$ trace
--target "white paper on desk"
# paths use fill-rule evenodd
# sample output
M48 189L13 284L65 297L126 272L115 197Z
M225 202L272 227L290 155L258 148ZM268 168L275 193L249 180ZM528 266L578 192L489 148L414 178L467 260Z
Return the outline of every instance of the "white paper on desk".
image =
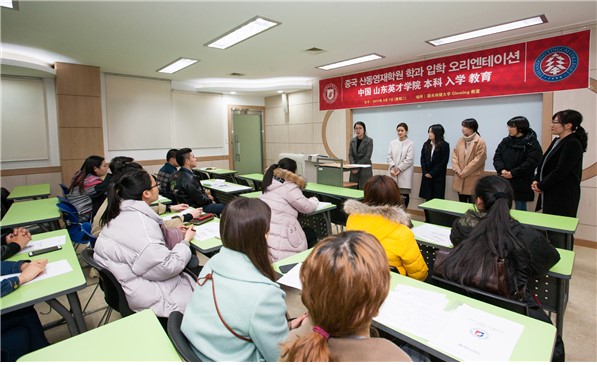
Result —
M277 281L279 284L283 284L284 285L302 290L302 282L301 284L299 273L300 275L300 269L303 263L299 263L296 265Z
M437 332L435 337L430 339L430 343L436 346L445 352L464 361L508 361L523 331L522 325L463 304L453 311L449 317L445 319L441 331Z
M36 282L70 272L73 270L71 266L65 258L64 260L60 260L55 262L48 263L45 268L45 272L38 276L34 279L22 285L27 285L30 283ZM2 280L20 275L20 272L15 274L5 275L1 277Z
M318 202L318 207L317 205L316 211L319 210L329 207L329 206L333 204L329 202L320 202L322 201Z
M444 321L446 313L444 309L449 300L443 294L404 285L398 285L395 289L391 291L380 309L378 316L373 318L378 322L396 330L405 331L425 339L431 338L436 332L444 327Z
M52 247L60 245L64 245L66 242L66 236L63 235L61 236L52 237L40 240L33 240L28 243L24 248L19 251L19 253L26 253L31 251L38 250L44 248Z
M435 225L425 223L421 225L411 229L415 236L415 237L424 241L432 242L438 244L449 247L453 247L450 238L451 228L447 227L443 227Z
M189 213L195 209L196 208L188 208L175 214L173 214L167 217L164 217L163 220L164 221L170 220L176 218L174 217L178 217L182 219L184 215L185 214Z
M219 226L219 222L212 221L207 223L194 227L196 232L195 239L199 241L203 241L215 237L220 238Z

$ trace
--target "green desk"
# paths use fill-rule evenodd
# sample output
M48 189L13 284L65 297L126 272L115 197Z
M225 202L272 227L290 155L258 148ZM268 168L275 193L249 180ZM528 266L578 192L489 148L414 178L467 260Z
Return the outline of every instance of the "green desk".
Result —
M167 205L172 203L172 201L168 198L161 195L159 195L159 198L155 201L150 204L152 206L156 205L160 203L162 204L166 204Z
M238 175L238 177L253 181L260 182L263 180L264 175L260 173L253 173L251 174L246 174Z
M203 254L210 256L216 253L221 248L222 244L221 239L217 237L213 237L206 240L198 240L197 238L193 238L190 243L196 249ZM161 215L162 218L166 218L175 215L180 215L180 212L169 212ZM208 224L214 222L219 223L219 218L214 218L214 219L203 224ZM196 227L200 227L200 225Z
M35 224L39 225L43 228L43 224L48 224L50 228L45 230L56 230L60 228L59 223L61 216L60 211L56 205L58 202L58 198L47 198L49 199L34 200L18 202L13 203L0 223L0 227L3 229Z
M234 176L237 172L237 171L212 167L202 167L202 168L195 169L203 172L207 173L211 180L212 179L221 178L226 180L230 180L235 183Z
M391 272L391 289L395 288L398 284L410 286L432 292L442 293L448 298L449 302L442 312L453 309L460 304L466 304L478 310L516 322L524 327L522 334L511 355L510 361L550 361L554 345L556 330L554 326L483 302L410 278ZM394 328L374 319L373 325L390 334L412 345L445 361L456 361L461 360L448 352L430 344L427 340L399 328ZM279 267L283 265L302 262L308 257L312 250L310 249L286 258L272 264L275 271L281 275Z
M362 190L352 189L335 186L320 184L309 182L306 187L305 191L328 196L337 197L344 199L353 199L362 200L364 197L364 193Z
M18 186L14 188L7 198L13 200L36 199L48 198L50 194L50 184L37 184L33 185L28 185Z
M47 258L49 263L66 259L73 270L67 273L25 285L1 299L0 312L4 314L45 301L65 319L72 336L87 331L83 316L77 291L86 288L86 280L80 265L67 231L64 229L55 231L33 235L31 239L36 240L52 237L61 236L67 237L61 250L39 255L35 259ZM62 295L66 295L70 306L70 311L56 299ZM9 260L14 261L30 259L27 253L19 253Z
M85 333L65 340L28 354L18 359L19 362L47 362L51 361L102 362L112 361L125 362L153 361L166 362L183 362L154 313L150 309L139 312L97 328Z
M203 186L216 191L227 194L237 194L246 192L254 190L251 187L237 184L225 181L221 182L217 182L216 179L210 179L208 180L202 180L201 183Z
M528 225L537 229L563 233L570 234L575 233L579 221L578 218L566 217L541 213L515 210L513 208L510 212L512 217L516 219L522 224ZM436 212L446 214L455 217L464 215L467 210L474 209L474 205L469 203L459 202L441 199L433 199L418 206L426 212Z

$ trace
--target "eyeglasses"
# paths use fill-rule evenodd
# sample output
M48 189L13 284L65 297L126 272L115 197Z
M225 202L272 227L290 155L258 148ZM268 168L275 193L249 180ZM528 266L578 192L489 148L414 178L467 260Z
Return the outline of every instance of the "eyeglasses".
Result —
M561 121L557 120L552 120L551 123L552 125L557 124L563 124Z
M158 187L159 185L160 184L156 182L156 184L151 186L150 189L147 190L152 190L154 188Z

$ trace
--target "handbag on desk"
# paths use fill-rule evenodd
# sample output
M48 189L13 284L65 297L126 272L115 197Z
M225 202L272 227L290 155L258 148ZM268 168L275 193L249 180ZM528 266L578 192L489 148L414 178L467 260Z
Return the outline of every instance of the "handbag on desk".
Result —
M508 280L505 259L496 256L492 263L493 263L491 272L487 283L483 286L481 286L482 267L480 266L477 272L470 282L465 285L499 295L506 298L510 298L510 293L508 289ZM443 265L445 259L450 255L450 251L440 250L436 251L436 259L435 259L433 275L435 275L450 280L444 276Z

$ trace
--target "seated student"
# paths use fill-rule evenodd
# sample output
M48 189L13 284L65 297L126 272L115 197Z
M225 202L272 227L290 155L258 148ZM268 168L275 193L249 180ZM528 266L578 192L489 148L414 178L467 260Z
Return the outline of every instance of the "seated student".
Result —
M283 158L276 164L271 165L267 170L262 181L262 194L259 198L267 203L272 211L272 215L268 240L270 261L275 262L299 252L305 251L308 247L308 243L312 245L318 240L315 232L308 231L310 238L309 243L306 234L297 219L298 213L310 213L315 211L318 205L317 197L306 198L302 191L306 184L303 178L296 174L297 164L293 159Z
M161 194L167 198L175 201L175 198L170 190L170 179L172 174L177 171L177 169L179 166L176 160L176 154L178 151L178 149L171 149L167 152L166 159L166 163L162 166L158 172L156 181L159 183L158 187Z
M197 162L191 148L183 148L178 151L176 155L176 159L180 169L171 176L171 190L178 203L184 203L197 208L202 208L205 213L221 214L225 205L217 203L211 194L203 188L199 180L195 178L192 169L197 166Z
M529 282L532 278L544 276L554 264L558 263L560 256L556 249L548 242L544 236L531 227L521 224L509 215L513 200L513 192L509 181L500 176L486 176L478 181L474 188L474 200L478 211L469 210L465 215L455 220L452 229L451 238L455 247L443 262L435 262L433 274L464 285L474 287L486 291L492 291L487 284L491 276L496 277L497 258L504 260L507 280L505 291L508 298L519 300L527 304L529 309L529 316L545 322L552 323L528 288ZM554 353L554 359L564 360L564 347L559 335ZM493 283L492 287L499 287L498 283Z
M92 155L87 158L82 165L79 171L76 172L72 180L69 188L69 192L66 197L75 207L80 215L80 219L84 221L89 221L92 217L93 206L95 201L99 200L98 206L104 198L103 192L96 193L95 187L102 183L102 179L107 173L108 169L108 165L103 157Z
M159 194L154 178L144 170L136 169L127 172L108 188L108 206L102 217L103 228L95 244L95 260L101 265L111 271L122 286L131 309L137 311L149 308L159 317L168 317L172 311L184 311L192 295L193 278L182 271L191 259L190 242L196 232L190 228L186 231L183 240L170 249L166 245L165 239L160 226L164 221L149 207L150 203L156 200Z
M109 172L104 177L103 181L99 184L95 186L95 193L97 198L93 200L93 216L95 217L100 206L105 200L107 194L107 190L110 182L114 173L124 165L134 161L133 157L121 156L116 156L110 161L109 166Z
M164 221L165 226L170 227L178 227L182 226L183 222L189 222L194 218L198 218L202 213L202 209L198 208L186 213L181 217L177 217ZM92 235L98 237L103 227L100 221L108 205L108 200L105 199L94 216L92 224ZM118 165L112 170L114 175L111 179L111 183L117 181L125 172L136 169L143 169L142 166L135 162L127 162L121 165ZM159 203L150 207L159 215L169 212L180 212L189 208L188 204L166 205Z
M267 237L270 225L271 212L267 204L258 199L239 197L227 204L222 214L220 222L220 233L223 246L218 254L212 257L203 268L194 290L192 299L187 308L182 321L181 330L188 339L195 353L204 361L258 362L263 361L276 361L279 356L279 344L286 339L290 327L299 326L300 320L288 323L285 316L286 310L285 293L275 281L273 269L268 259L267 250Z
M3 314L0 319L1 333L1 341L0 345L2 362L14 362L20 357L26 354L49 345L44 333L44 331L36 312L32 305L9 313ZM0 266L1 276L20 273L20 275L1 280L1 289L0 296L3 297L11 293L19 288L23 284L30 281L44 272L47 261L46 259L31 261L4 261L0 262Z
M1 244L1 260L7 259L11 257L17 253L31 241L31 233L27 229L22 227L17 227L19 228L15 228L9 233L2 235Z
M356 362L411 361L408 355L395 344L384 338L370 338L371 319L376 316L390 289L390 276L387 264L387 259L383 248L375 237L367 233L359 231L348 231L325 238L317 244L300 269L300 277L302 284L301 298L308 311L308 320L298 329L291 331L286 342L282 344L280 361L297 362Z
M381 243L387 255L389 266L396 268L401 275L405 275L421 281L427 279L428 269L418 245L410 228L412 224L408 214L403 207L401 194L395 181L387 176L376 175L367 180L364 187L364 200L360 202L355 200L347 200L344 205L344 210L348 215L346 230L361 230L374 235Z

